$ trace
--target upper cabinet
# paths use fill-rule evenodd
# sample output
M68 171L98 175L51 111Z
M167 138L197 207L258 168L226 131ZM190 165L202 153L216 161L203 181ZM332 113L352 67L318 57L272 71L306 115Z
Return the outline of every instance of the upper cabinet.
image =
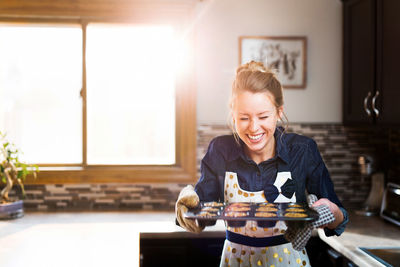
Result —
M375 123L379 125L400 125L400 0L343 0L344 14L344 58L343 62L344 66L343 120L344 124L360 124Z

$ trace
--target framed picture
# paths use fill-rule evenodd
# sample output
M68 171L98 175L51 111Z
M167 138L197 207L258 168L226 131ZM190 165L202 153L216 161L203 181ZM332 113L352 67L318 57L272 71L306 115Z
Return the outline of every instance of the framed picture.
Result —
M270 68L276 71L281 83L284 88L306 88L306 57L307 40L305 36L287 37L278 37L256 36L241 36L239 39L239 64L243 64L251 61L252 60L262 62Z

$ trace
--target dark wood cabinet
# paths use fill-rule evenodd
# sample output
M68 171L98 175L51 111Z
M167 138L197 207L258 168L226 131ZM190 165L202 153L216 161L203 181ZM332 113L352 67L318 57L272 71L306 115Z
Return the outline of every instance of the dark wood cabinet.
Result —
M220 237L201 237L194 234L190 235L190 233L184 237L171 237L171 234L165 233L159 233L154 235L141 235L140 242L140 267L157 267L161 266L166 267L182 267L191 266L195 267L214 266L219 266L225 238L224 234Z
M169 233L157 233L155 234L147 233L140 236L140 267L184 267L189 266L194 267L215 266L219 266L225 239L224 235L217 237L202 237L198 235L188 233L184 236L179 236ZM308 242L306 248L311 266L338 267L356 267L356 265L340 253L336 251L318 237L313 235Z
M311 266L337 267L357 267L357 265L342 254L338 252L332 248L326 243L319 238L320 237L312 236L308 242L306 248L309 258Z
M343 0L344 38L344 59L343 110L343 123L349 125L374 123L378 125L400 125L400 70L400 0Z

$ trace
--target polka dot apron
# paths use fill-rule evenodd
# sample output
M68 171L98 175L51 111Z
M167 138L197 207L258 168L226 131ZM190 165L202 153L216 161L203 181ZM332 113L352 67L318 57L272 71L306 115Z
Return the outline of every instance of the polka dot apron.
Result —
M266 266L270 267L287 266L310 266L308 256L305 250L299 251L294 250L290 242L273 246L250 246L239 243L236 243L226 239L223 250L220 267L235 267ZM252 192L241 189L239 185L236 173L230 172L226 172L224 186L225 202L229 203L234 202L252 202L254 203L267 201L264 195L264 191L260 191ZM227 233L234 233L235 236L239 236L273 239L278 238L282 239L287 225L282 221L278 221L273 227L267 228L258 227L256 221L247 221L245 227L231 227L227 226ZM280 187L284 184L287 179L291 179L291 172L278 172L274 185L280 192ZM289 199L284 196L280 193L274 202L296 202L295 194Z

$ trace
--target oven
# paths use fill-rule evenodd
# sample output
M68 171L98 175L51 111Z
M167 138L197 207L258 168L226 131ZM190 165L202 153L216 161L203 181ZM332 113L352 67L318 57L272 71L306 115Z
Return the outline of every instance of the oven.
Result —
M399 226L400 226L400 185L393 183L388 183L384 194L380 213L380 216L386 220L391 222Z

